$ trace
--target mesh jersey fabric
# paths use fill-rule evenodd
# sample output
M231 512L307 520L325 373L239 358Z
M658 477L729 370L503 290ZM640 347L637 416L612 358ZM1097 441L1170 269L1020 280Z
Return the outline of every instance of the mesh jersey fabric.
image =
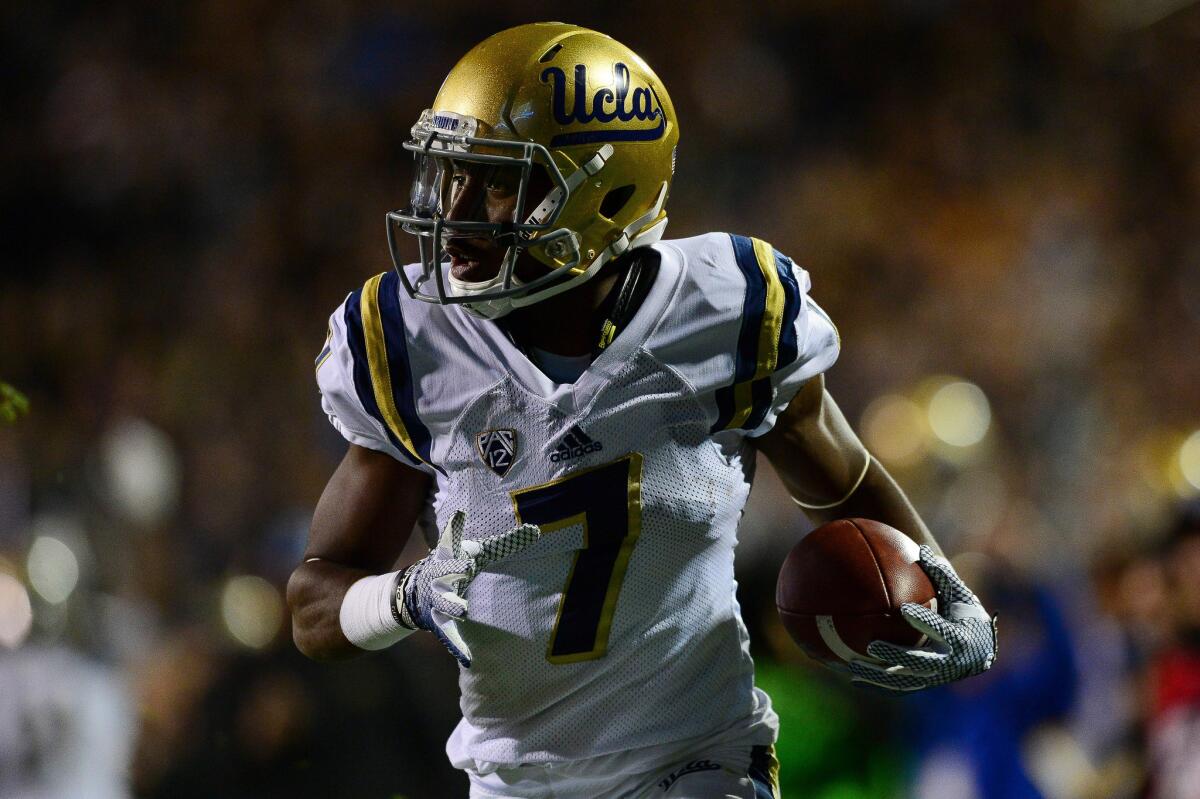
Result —
M834 363L839 347L836 329L808 295L809 275L763 242L720 233L654 244L662 259L659 274L638 314L573 384L558 384L539 371L494 323L472 318L457 308L409 301L394 273L375 278L334 312L318 375L324 409L350 442L388 453L436 476L435 514L440 527L456 509L467 511L467 538L482 539L528 520L543 525L542 541L480 574L468 589L469 619L459 627L475 658L460 674L462 720L447 747L456 766L484 770L506 765L573 761L658 747L725 729L757 724L769 744L776 722L764 693L755 690L747 633L737 604L733 565L737 527L750 487L753 459L745 439L765 433L802 384Z

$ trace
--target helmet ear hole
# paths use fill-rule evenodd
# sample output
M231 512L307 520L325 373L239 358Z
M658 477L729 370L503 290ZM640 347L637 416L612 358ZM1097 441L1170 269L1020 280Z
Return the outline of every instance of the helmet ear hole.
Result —
M636 189L635 185L630 184L613 189L606 194L601 203L599 209L599 213L606 218L612 220L628 202Z

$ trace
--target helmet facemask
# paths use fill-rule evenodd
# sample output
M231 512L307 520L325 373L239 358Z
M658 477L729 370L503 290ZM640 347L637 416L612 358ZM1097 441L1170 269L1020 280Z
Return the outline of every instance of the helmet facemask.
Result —
M595 273L591 268L570 278L583 261L577 232L555 225L573 190L588 176L600 170L613 148L605 146L583 167L566 179L543 144L475 135L479 121L462 115L426 110L412 130L412 137L402 145L414 155L415 167L408 211L387 213L388 241L393 263L409 296L422 301L463 305L466 311L483 318L499 318L514 308L530 304L560 292ZM502 171L516 179L516 202L510 219L496 222L480 218L479 207L465 219L448 219L454 170L481 169ZM457 238L486 238L506 248L497 275L481 282L466 282L451 275L447 244ZM397 229L417 237L421 268L420 275L411 281L397 247ZM553 262L547 273L525 283L516 276L518 258L530 248L541 248L540 263ZM530 189L536 169L543 169L552 187L530 214L523 214L530 198Z

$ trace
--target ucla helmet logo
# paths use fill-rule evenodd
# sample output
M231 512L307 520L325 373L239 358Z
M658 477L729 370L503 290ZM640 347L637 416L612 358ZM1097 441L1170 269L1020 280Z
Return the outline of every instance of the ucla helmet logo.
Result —
M566 102L567 80L564 71L557 67L549 67L542 72L541 81L552 83L552 111L555 121L564 127L594 121L605 123L616 121L627 123L633 120L658 122L647 128L621 128L557 134L551 139L551 146L566 146L575 144L617 141L649 141L661 138L666 131L666 120L653 86L638 87L630 94L630 70L624 63L618 62L613 67L613 88L604 87L596 90L589 104L587 93L587 67L583 64L575 65L573 79L573 104L569 111Z

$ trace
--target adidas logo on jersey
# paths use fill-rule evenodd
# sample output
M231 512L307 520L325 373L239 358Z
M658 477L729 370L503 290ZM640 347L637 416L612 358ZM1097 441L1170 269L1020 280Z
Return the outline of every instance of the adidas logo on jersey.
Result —
M562 440L556 447L549 457L552 462L560 462L583 456L590 453L599 451L603 449L602 443L592 439L576 425L572 426Z

